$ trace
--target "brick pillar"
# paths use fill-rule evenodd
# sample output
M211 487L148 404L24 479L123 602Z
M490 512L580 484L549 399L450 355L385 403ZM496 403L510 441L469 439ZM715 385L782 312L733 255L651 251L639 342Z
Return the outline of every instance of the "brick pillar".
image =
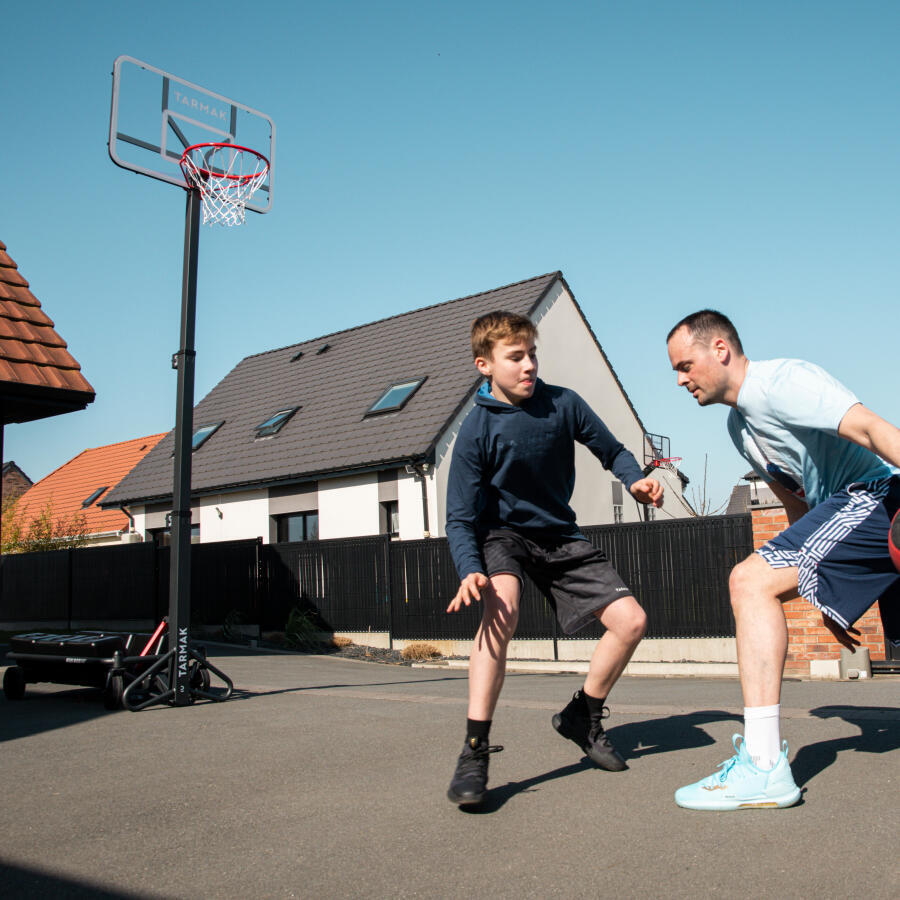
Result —
M788 629L788 647L785 674L809 678L811 660L839 660L841 647L822 623L822 615L816 608L798 596L783 603ZM783 506L757 506L751 509L754 550L785 529L789 525ZM868 649L872 660L883 660L885 656L884 634L876 603L854 625L861 633L860 640L862 646Z

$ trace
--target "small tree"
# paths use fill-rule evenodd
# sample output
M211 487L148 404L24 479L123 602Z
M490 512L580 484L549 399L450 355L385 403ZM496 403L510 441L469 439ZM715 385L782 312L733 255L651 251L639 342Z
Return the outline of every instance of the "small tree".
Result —
M87 543L88 534L86 516L78 511L69 515L54 516L52 498L48 500L36 515L30 517L28 508L20 508L19 498L11 498L4 501L2 507L2 540L0 550L4 554L35 552L78 547Z
M704 472L702 486L699 492L695 487L691 493L691 503L698 517L710 516L719 514L727 505L728 501L727 499L715 507L708 496L708 454L704 454Z

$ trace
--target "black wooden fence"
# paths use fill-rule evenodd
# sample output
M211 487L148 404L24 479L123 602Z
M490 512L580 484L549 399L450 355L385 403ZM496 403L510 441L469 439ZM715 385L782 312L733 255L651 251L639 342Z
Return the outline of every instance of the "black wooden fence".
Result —
M265 545L255 540L192 545L192 620L195 625L220 625L228 618L265 630L282 630L294 606L314 613L323 627L339 631L387 631L396 639L471 639L479 621L475 606L452 616L444 612L459 584L445 538L398 542L379 536L310 542ZM586 528L583 533L597 546L602 547L648 613L648 637L702 637L734 635L734 624L728 599L727 578L732 567L752 551L751 519L741 515ZM0 623L51 622L72 627L100 627L112 621L158 621L168 610L169 549L149 543L4 556L0 573ZM548 603L529 582L523 595L517 636L521 638L562 638ZM599 636L602 627L592 625L577 633L578 639Z

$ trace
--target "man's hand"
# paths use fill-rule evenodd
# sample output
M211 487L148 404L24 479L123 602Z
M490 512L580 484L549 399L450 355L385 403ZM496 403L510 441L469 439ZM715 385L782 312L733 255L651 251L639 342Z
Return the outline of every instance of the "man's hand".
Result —
M471 573L462 580L456 595L449 605L446 611L449 613L459 611L463 605L468 606L474 601L481 601L481 590L487 586L488 582L487 576L482 573Z
M852 627L845 629L838 623L823 613L822 618L823 624L831 633L839 643L850 651L854 651L855 647L860 646L860 641L857 639L861 633L856 629Z
M638 502L645 504L651 504L658 508L662 507L663 501L664 488L656 479L650 478L643 478L633 483L630 488L630 492Z

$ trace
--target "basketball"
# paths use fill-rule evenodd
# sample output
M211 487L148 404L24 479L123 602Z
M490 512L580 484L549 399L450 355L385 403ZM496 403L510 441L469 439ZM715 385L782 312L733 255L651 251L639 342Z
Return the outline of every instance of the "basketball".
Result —
M889 550L894 565L900 572L900 509L894 516L891 525L888 538Z

